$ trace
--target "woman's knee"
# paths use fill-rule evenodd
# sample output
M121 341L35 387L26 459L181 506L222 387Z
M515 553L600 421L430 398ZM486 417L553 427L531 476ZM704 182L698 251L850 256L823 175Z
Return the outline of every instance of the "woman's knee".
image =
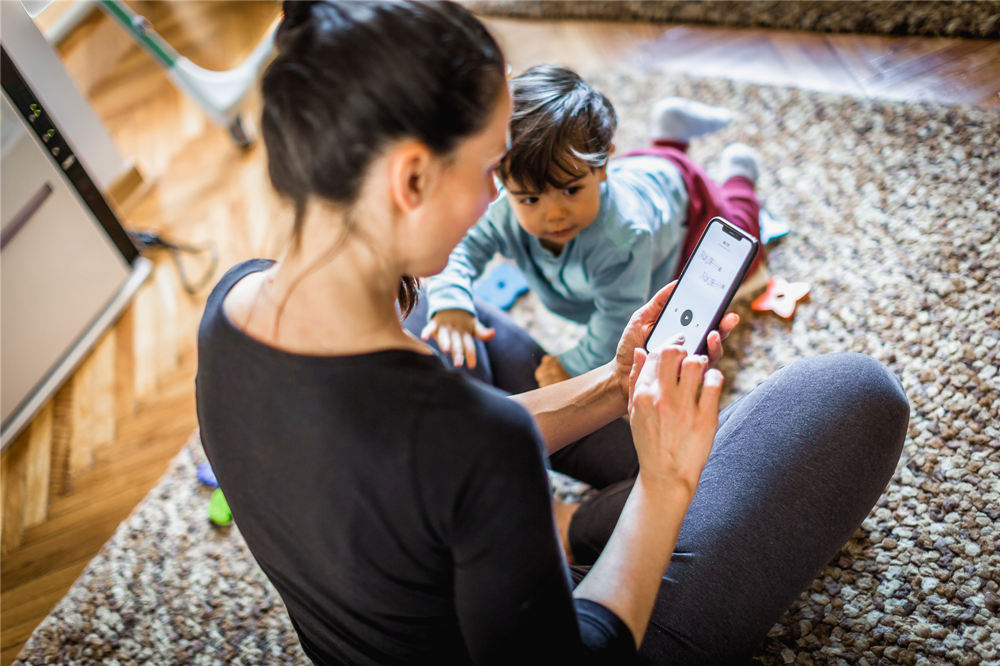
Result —
M797 371L808 374L810 382L821 395L823 406L833 410L844 425L871 434L869 441L884 445L887 453L898 458L908 426L910 407L901 382L895 374L881 362L865 354L847 352L821 355L798 362Z
M905 429L909 419L910 406L901 382L895 374L881 362L865 354L850 352L825 355L828 362L838 367L840 380L845 383L841 390L853 394L856 401L869 403L901 429Z

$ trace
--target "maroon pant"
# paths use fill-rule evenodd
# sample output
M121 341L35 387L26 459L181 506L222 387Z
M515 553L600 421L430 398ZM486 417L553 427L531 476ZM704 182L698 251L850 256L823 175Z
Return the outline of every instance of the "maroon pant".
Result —
M711 180L700 165L695 162L686 154L687 143L664 140L655 141L651 147L630 152L625 156L640 155L651 155L668 159L678 167L682 175L689 196L688 217L688 227L678 268L677 275L692 252L708 223L713 217L721 216L760 240L759 218L760 204L756 197L753 184L749 179L739 176L732 177L720 186ZM757 268L763 253L759 252L747 273L748 276Z

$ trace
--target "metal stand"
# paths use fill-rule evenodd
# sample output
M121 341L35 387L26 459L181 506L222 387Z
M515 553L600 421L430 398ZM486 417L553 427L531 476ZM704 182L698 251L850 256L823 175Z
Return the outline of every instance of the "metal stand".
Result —
M253 89L260 71L272 52L275 23L247 59L235 68L224 71L215 71L202 68L181 55L154 31L149 21L135 12L119 0L100 0L97 5L118 23L158 62L167 69L170 79L177 87L195 100L215 123L227 129L234 142L244 150L254 145L255 137L240 113L245 100Z

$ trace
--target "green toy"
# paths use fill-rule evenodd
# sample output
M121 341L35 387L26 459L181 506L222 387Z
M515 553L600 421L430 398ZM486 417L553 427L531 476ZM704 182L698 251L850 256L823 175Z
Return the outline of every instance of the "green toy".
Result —
M228 526L232 523L232 515L221 488L216 488L211 494L208 511L210 520L215 524L223 527Z

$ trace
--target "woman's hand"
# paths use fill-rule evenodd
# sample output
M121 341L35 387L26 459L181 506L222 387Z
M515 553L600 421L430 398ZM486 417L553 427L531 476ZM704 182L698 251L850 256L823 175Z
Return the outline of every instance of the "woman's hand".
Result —
M629 394L629 379L633 364L634 349L645 348L645 343L659 315L677 284L676 279L658 291L651 300L633 314L624 331L619 343L615 358L616 372L623 395L627 398ZM722 342L741 320L737 314L730 312L722 317L717 331L710 332L707 339L707 351L710 364L718 362L723 356ZM670 340L670 344L678 344L683 341L683 336L676 336Z
M473 314L461 309L447 309L436 312L421 332L420 336L423 341L434 337L440 350L446 354L451 354L455 366L460 367L467 362L469 369L475 368L477 363L475 338L485 341L492 340L495 335L495 329L488 328L479 322Z
M718 422L718 408L723 379L722 373L716 369L706 370L709 360L703 356L688 356L681 347L667 346L658 351L650 353L637 347L630 375L628 403L629 419L640 468L640 476L648 486L665 489L678 487L686 492L689 499L694 495L703 468L711 451Z

